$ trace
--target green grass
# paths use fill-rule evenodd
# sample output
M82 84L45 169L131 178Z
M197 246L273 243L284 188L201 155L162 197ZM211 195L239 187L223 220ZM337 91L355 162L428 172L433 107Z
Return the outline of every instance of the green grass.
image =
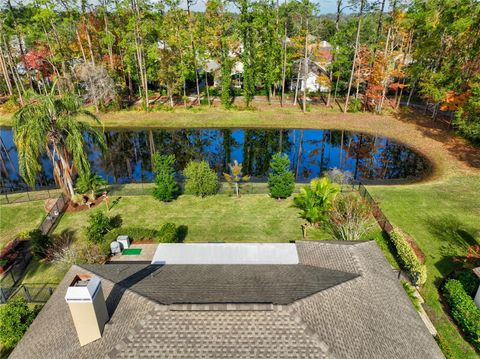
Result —
M459 262L454 262L453 258L459 256L465 256L468 246L480 244L480 176L467 176L465 177L454 177L444 181L431 183L402 186L371 186L367 188L374 198L379 202L382 209L391 222L410 234L425 254L428 273L427 282L421 291L427 306L426 310L438 331L449 344L456 358L478 358L478 354L460 335L445 313L439 298L438 286L442 283L443 278L459 266Z
M32 202L18 203L0 206L0 248L2 248L11 240L15 238L18 233L22 231L35 229L41 222L45 214L44 207L44 201L34 201Z
M159 229L163 223L170 222L188 227L187 242L208 242L213 240L231 242L282 242L301 239L302 235L301 227L302 221L297 214L298 210L292 207L290 200L276 201L263 194L258 195L254 194L236 198L225 195L220 195L203 198L185 195L170 203L162 203L149 196L127 196L121 197L116 205L112 205L108 215L120 214L123 221L123 226L140 227ZM83 228L87 223L90 211L65 214L56 229L55 234L65 229L75 230L77 238L84 238ZM111 204L117 197L111 196ZM106 209L102 204L101 210Z

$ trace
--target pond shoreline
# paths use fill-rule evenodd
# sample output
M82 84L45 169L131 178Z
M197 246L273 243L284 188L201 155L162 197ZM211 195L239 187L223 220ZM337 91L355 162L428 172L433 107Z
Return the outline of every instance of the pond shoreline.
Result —
M107 113L98 115L103 120L105 129L114 127L123 129L148 128L232 128L264 128L333 129L362 132L368 134L385 136L407 146L428 159L432 166L430 175L412 184L436 182L458 175L480 175L480 149L474 147L448 129L419 112L407 109L393 115L376 115L368 113L348 113L344 114L332 109L314 107L311 112L304 114L292 107L282 108L273 106L271 108L249 111L225 110L218 108L211 108L196 112L192 110L177 109L171 112L150 112L124 111ZM0 115L0 127L11 125L11 115Z

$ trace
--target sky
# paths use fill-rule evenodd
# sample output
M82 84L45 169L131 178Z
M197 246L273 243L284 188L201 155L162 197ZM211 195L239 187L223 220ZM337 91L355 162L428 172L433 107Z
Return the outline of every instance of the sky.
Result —
M331 14L336 13L336 4L337 0L311 0L318 5L320 10L320 14ZM205 4L207 0L197 0L197 4L191 8L195 11L201 11L205 10ZM347 9L343 10L343 14L348 14L352 12L352 9ZM181 0L181 7L186 8L186 0ZM235 11L235 6L231 5L232 6L228 6L229 10ZM385 11L389 8L389 1L387 0L386 5ZM348 4L349 0L344 0L345 5ZM286 0L277 0L282 3ZM369 1L372 2L374 1Z
M320 14L332 14L336 12L336 4L337 0L311 0L318 5L320 10ZM195 11L205 11L205 4L207 0L197 0L197 3L191 8ZM12 4L16 4L29 2L32 0L12 0ZM94 6L99 3L99 0L88 0L88 3ZM232 4L227 8L232 11L236 11L236 7ZM345 9L342 14L348 14L352 12L352 9ZM181 0L181 7L186 8L186 0ZM388 5L389 1L387 0L386 3L386 9L388 9ZM344 0L344 4L348 4L349 0ZM282 3L286 0L277 0ZM368 2L373 2L372 0Z

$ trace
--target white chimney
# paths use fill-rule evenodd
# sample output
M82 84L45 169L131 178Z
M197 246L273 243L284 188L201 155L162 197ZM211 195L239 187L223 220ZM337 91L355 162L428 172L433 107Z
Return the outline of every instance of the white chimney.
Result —
M68 304L81 346L82 346L101 338L104 327L109 318L107 309L101 285L101 281L96 276L81 274L77 274L69 287L66 294L65 299Z

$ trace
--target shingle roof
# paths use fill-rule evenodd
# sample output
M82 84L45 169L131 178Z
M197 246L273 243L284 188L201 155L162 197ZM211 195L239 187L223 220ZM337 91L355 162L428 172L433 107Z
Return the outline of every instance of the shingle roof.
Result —
M149 266L138 266L143 279L126 290L135 268L109 266L99 267L72 267L49 301L42 310L12 354L12 358L260 358L443 358L442 354L404 292L394 273L375 242L342 243L301 241L296 243L301 265L297 269L274 266L270 268L219 268L187 268L168 266L156 268L151 277ZM102 338L80 348L69 310L64 299L66 289L76 272L96 272L98 276L102 270L102 283L111 319L105 328ZM162 305L156 300L177 297L189 282L185 276L202 280L202 274L207 277L203 284L209 286L202 292L199 285L187 288L185 298L201 298L211 289L221 294L223 288L230 298L219 304L204 303ZM313 282L317 279L322 282L326 273L337 274L341 280L328 288ZM288 304L256 304L259 298L268 299L277 294ZM155 278L170 286L164 295L158 288L152 288ZM305 286L309 290L299 290L301 284L284 277L292 274L299 281L313 281ZM229 303L236 295L243 296L243 300L235 300L236 304ZM215 276L221 281L217 284L209 283ZM234 275L230 284L227 275ZM176 276L174 281L167 276ZM290 294L281 294L282 289ZM267 286L262 293L262 285Z
M107 265L81 266L89 271L118 284L121 287L127 288L161 304L216 303L258 303L289 304L296 300L303 298L355 278L358 274L348 273L324 268L302 265L151 265Z

